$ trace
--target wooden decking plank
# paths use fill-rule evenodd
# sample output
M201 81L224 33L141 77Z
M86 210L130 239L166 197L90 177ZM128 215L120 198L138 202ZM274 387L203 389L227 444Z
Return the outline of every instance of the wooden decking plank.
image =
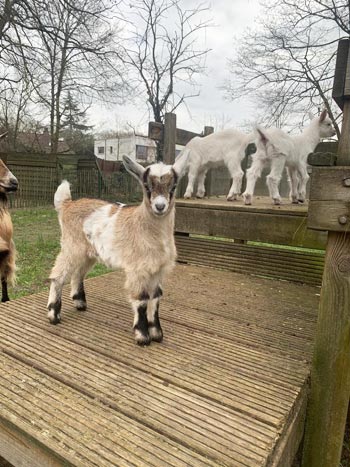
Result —
M197 310L206 318L212 322L212 318L221 320L223 318L232 321L232 326L236 323L246 326L254 325L262 329L270 330L271 326L270 322L271 314L274 313L273 327L275 331L290 335L294 338L297 331L304 331L300 335L300 339L312 341L315 331L315 312L313 320L309 319L295 318L293 309L281 316L278 309L263 310L254 312L246 305L238 310L239 305L232 306L229 297L224 301L218 303L218 299L208 299L207 303L203 303L200 296L197 292L193 298L186 298L186 309L192 311L195 315ZM126 303L123 293L119 291L111 293L111 288L112 282L107 281L105 285L101 286L95 284L91 291L94 295L94 289L105 291L106 293L104 300L119 304L125 307ZM162 309L174 311L174 305L178 304L182 296L181 291L175 291L173 288L162 303ZM182 315L178 316L173 314L168 319L179 324L178 320ZM210 330L210 322L204 331L207 332ZM279 309L283 308L284 302L279 304ZM191 289L187 292L191 295ZM292 308L293 304L289 306Z
M110 460L118 454L126 465L218 466L267 467L273 451L282 456L289 449L288 460L293 452L289 437L300 437L303 413L297 408L304 407L319 289L191 266L178 266L166 285L166 293L161 305L161 317L166 340L142 349L134 344L131 330L132 315L123 290L124 276L119 272L86 281L88 309L85 313L74 310L67 287L63 293L62 325L50 326L46 319L47 292L1 305L0 339L7 365L17 364L37 379L45 378L40 394L43 399L43 406L32 393L18 405L23 411L40 406L37 414L49 424L49 416L56 409L57 419L51 418L65 434L68 443L62 452L71 451L73 458L78 459L70 443L74 443L89 460L85 465L124 465ZM108 431L108 426L115 425L121 434L115 444L113 430L102 439L96 438L89 445L84 437L79 445L79 433L83 433L91 400L94 404L90 422L90 434ZM2 391L9 398L12 390L18 400L22 390L20 378L11 384L2 377L0 361L0 401ZM68 390L68 402L77 397L76 408L70 413L71 402L59 403ZM4 421L9 420L17 409L9 401ZM101 445L102 463L96 464L95 456ZM0 437L3 411L0 404ZM70 420L63 425L65 411ZM57 394L53 390L56 385L60 388ZM73 441L66 436L71 431ZM56 408L49 407L50 399Z
M199 330L205 333L227 340L233 340L237 342L241 342L254 348L263 348L280 355L282 354L291 358L299 360L305 360L310 357L312 349L312 341L295 332L289 333L282 330L274 329L272 320L266 323L266 327L253 324L249 326L249 332L247 332L247 324L241 321L233 322L231 319L212 314L209 319L207 313L195 308L186 306L186 313L181 314L177 313L175 307L163 300L161 307L161 314L162 318L187 327L192 330ZM107 297L111 295L111 290L109 286L104 289ZM111 303L115 299L107 298Z
M147 426L161 432L180 443L186 438L186 444L205 455L222 462L238 461L243 462L257 462L263 458L273 434L262 443L257 437L252 445L252 435L243 437L238 424L233 428L229 427L229 417L236 415L231 413L226 409L226 413L217 405L201 403L205 410L198 408L198 402L193 395L189 405L179 389L174 389L164 404L166 387L159 390L150 377L138 382L138 374L134 375L135 382L132 388L132 377L125 383L125 376L118 367L111 362L102 360L96 355L89 353L85 360L80 358L81 349L74 350L74 345L50 347L54 340L42 338L37 353L34 348L35 340L29 341L27 346L22 342L18 344L19 336L14 334L13 339L5 339L6 353L10 350L12 355L20 359L28 359L28 365L34 365L38 368L48 368L51 375L57 375L60 381L69 384L74 383L74 387L92 395L97 394L100 401L128 416L132 417ZM258 423L248 419L240 414L239 423L244 426L254 425L249 429L253 430L258 427ZM44 344L46 349L45 356L41 355L40 348ZM62 359L60 355L69 355L69 361ZM29 336L22 327L26 340ZM102 365L106 365L106 369L101 369ZM217 428L221 423L224 428ZM265 427L260 423L260 430ZM145 414L144 406L148 407ZM257 448L262 444L262 449Z
M73 336L78 332L79 336L72 339L77 343L86 345L93 350L104 353L110 357L129 363L132 355L132 362L140 369L148 372L153 370L147 363L156 368L153 374L190 390L196 380L196 389L199 394L230 405L232 407L242 409L244 402L250 407L249 399L254 397L258 412L257 416L261 416L261 402L269 409L274 400L279 399L281 408L293 401L301 384L305 380L307 373L305 369L301 374L297 384L288 390L283 391L283 388L269 389L269 385L259 381L257 377L251 379L252 384L247 386L244 379L241 385L236 383L242 379L239 371L235 370L236 374L218 367L210 365L203 361L199 363L182 352L182 354L176 349L170 349L162 344L162 353L151 349L142 355L142 360L140 360L139 350L135 347L130 349L131 340L117 329L113 331L93 322L87 327L87 319L77 326L78 313L74 312L68 316L67 314L65 319L72 322L66 322L66 329L62 326L53 328L46 325L49 330L65 338ZM236 397L227 394L236 392L240 395L238 399L239 405L235 404ZM254 381L260 383L260 387L255 391L251 388ZM20 305L17 301L16 312L21 313ZM211 374L213 381L207 379L207 374ZM244 394L248 399L246 403ZM102 306L100 300L98 306ZM95 341L94 345L90 344Z
M44 374L26 365L7 355L0 354L1 376L0 380L1 408L1 417L7 416L12 422L21 426L26 425L25 430L74 465L91 465L150 466L157 465L188 466L190 462L213 467L213 462L153 431L131 419L110 409ZM79 436L75 437L72 430L76 430ZM108 457L104 462L103 455Z
M229 343L215 343L215 338L211 338L211 346L206 350L206 342L210 343L210 339L204 335L202 347L192 333L188 334L188 348L182 349L171 344L163 349L164 358L154 360L152 349L144 355L142 362L137 361L137 350L130 349L131 339L129 318L126 319L125 328L126 333L121 331L124 325L119 313L115 329L111 328L111 316L108 321L108 330L104 326L93 321L89 316L95 308L91 307L81 320L81 315L75 311L64 314L64 326L54 327L47 327L46 320L34 313L30 317L29 322L48 329L52 332L106 354L112 358L116 358L127 363L130 359L130 353L133 357L133 361L141 370L150 372L172 380L184 382L187 372L190 382L196 373L206 366L208 371L215 372L216 379L226 381L226 385L236 386L233 377L237 375L251 379L266 387L277 388L271 392L276 398L276 392L281 394L294 392L304 380L308 370L305 365L291 363L284 359L279 359L276 364L275 358L268 358L265 364L260 363L267 357L259 352L252 351L246 352L244 347ZM169 369L169 361L174 364L179 363L178 368L184 368L184 372L173 377ZM170 329L166 334L173 334L173 338L179 340L179 347L186 339L183 329L180 329L179 336ZM20 309L22 303L18 300L16 310L11 310L11 314L16 313L19 317L25 314ZM37 309L44 308L43 298L37 303L38 297L31 297ZM215 367L207 366L207 360L215 358L215 351L221 358L214 359ZM99 314L104 305L103 300L97 299L96 309ZM71 300L65 296L62 305L67 308L67 300L71 308ZM199 366L194 364L193 358L205 360ZM220 363L227 358L224 366ZM110 342L105 342L107 336ZM151 369L156 367L156 373ZM160 370L164 367L165 373ZM79 320L79 326L75 325ZM207 390L207 382L204 386ZM252 366L254 370L249 370Z

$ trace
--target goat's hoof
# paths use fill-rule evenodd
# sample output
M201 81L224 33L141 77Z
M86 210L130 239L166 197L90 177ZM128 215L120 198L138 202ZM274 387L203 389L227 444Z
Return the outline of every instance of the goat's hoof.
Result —
M278 206L279 205L283 204L281 203L281 199L277 198L274 198L273 200L273 204Z
M236 201L237 199L237 195L230 195L232 196L227 196L227 201Z
M298 199L298 204L304 204L305 203L305 199Z
M9 301L11 300L7 297L8 298L2 298L1 302L4 303Z
M161 328L157 328L156 326L152 326L148 329L151 340L155 342L162 342L163 338L163 333Z
M184 199L191 199L192 195L186 194L185 192L184 197Z
M203 199L205 195L204 193L202 194L198 194L197 192L196 197L198 199Z
M242 197L243 195L244 204L247 205L251 205L252 203L252 196L248 194L243 194Z
M81 311L86 311L87 307L87 303L84 301L80 300L76 300L74 301L74 305L76 309L76 310Z
M47 315L50 323L51 324L55 325L60 323L61 321L61 317L60 313L56 314L54 310L49 310Z
M135 342L140 346L147 346L151 343L151 339L149 335L150 334L142 334L139 330L135 330Z

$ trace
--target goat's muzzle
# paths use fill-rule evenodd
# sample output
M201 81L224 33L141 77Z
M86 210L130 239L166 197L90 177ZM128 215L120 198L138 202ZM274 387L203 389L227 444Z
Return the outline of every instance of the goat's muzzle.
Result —
M8 180L0 182L0 191L7 192L13 192L17 191L18 187L18 180L14 177L12 177L8 179Z

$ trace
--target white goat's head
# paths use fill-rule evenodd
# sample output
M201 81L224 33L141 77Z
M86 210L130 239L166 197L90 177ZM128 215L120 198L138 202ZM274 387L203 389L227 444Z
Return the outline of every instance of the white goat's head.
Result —
M143 188L144 198L146 205L156 217L165 216L170 210L174 203L174 198L176 186L178 181L182 175L188 159L189 150L187 148L176 160L173 165L166 165L162 163L153 164L145 168L127 156L123 156L123 160L126 170L140 182Z
M320 138L326 138L334 136L336 133L335 129L333 127L332 122L328 114L326 109L324 109L321 113L319 117L316 117L313 121L318 125Z

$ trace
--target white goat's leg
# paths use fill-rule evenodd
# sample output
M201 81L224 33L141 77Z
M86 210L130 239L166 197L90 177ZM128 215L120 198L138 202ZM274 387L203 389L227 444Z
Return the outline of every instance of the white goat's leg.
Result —
M272 159L271 164L271 170L269 174L266 179L266 183L268 187L270 195L275 205L281 205L281 199L279 191L279 186L285 164L285 156L279 156Z
M293 204L298 204L298 174L295 168L287 168L288 184L289 182L290 192L290 198Z
M190 169L188 173L188 182L186 190L184 196L184 198L188 199L191 198L194 190L194 185L196 178L197 174L195 170L191 168Z
M196 197L199 198L203 198L205 194L205 180L208 169L203 168L199 170L199 171L197 179L197 192Z
M71 265L70 258L67 258L63 252L60 252L56 259L56 261L50 275L50 279L51 283L47 308L48 308L48 312L47 316L51 324L58 324L61 320L61 298L63 285L65 284L66 278L70 275L71 269Z
M251 167L247 170L246 174L247 180L246 189L244 193L242 194L245 204L248 205L252 204L252 198L254 193L255 187L256 182L261 175L264 165L263 161L259 159L253 159Z
M159 305L160 299L163 294L162 290L159 285L153 294L152 297L148 302L147 309L147 313L148 329L149 335L152 341L161 342L163 339L163 332L160 324L159 313Z
M304 203L306 198L306 188L309 177L307 170L307 167L303 167L299 168L299 174L300 180L299 178L298 195L298 200L300 203Z
M242 181L244 173L241 167L241 162L233 159L228 163L227 167L231 176L232 180L232 182L231 187L227 196L227 200L230 201L236 200L238 196L241 193Z
M95 262L95 260L88 259L85 264L82 265L80 269L72 274L71 283L71 297L77 310L83 311L87 309L87 305L84 287L84 278L87 273L91 268Z

